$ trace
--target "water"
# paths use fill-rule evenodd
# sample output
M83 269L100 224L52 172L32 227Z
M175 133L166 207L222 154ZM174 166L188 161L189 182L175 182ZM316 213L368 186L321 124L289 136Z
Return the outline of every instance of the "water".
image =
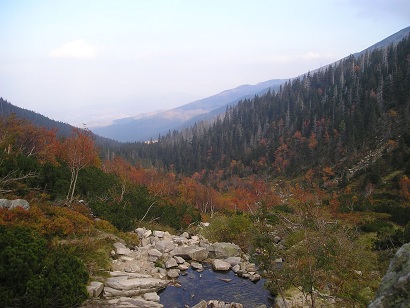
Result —
M177 280L181 286L169 286L159 294L161 299L160 302L166 308L183 308L185 305L192 306L198 303L202 300L217 300L227 302L233 302L242 303L247 308L252 308L264 304L268 307L273 307L273 302L268 291L263 287L264 283L263 279L255 283L243 278L236 276L232 271L224 272L213 272L209 264L204 264L204 271L199 273L191 269L188 270L186 275L181 275ZM230 283L220 279L231 279Z

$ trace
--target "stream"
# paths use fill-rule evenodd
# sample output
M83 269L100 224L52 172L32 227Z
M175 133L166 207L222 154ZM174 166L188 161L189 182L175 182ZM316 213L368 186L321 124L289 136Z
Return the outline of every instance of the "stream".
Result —
M238 277L232 271L222 272L214 272L209 264L203 264L205 270L200 273L194 270L190 269L186 271L186 275L182 275L176 280L181 286L169 286L160 293L160 302L166 308L183 308L187 305L191 307L203 300L217 300L227 302L234 302L243 304L247 308L253 308L258 306L264 304L268 307L273 307L273 300L268 291L264 287L265 280L262 279L256 283L251 282L250 280Z

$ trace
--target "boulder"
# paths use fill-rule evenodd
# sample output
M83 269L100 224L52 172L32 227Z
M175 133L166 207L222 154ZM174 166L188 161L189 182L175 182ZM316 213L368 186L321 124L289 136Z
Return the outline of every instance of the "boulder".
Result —
M117 255L129 255L131 252L131 250L124 245L124 244L120 242L115 242L113 246L114 246L115 252Z
M410 307L410 242L402 246L396 253L390 263L386 274L383 278L375 300L367 307L372 308L395 307L400 308Z
M28 210L30 208L29 204L26 200L22 199L9 200L7 199L0 199L0 208L5 208L11 210L17 207L20 207L24 209L24 210Z
M154 262L155 262L160 258L161 258L163 254L158 250L156 249L149 249L148 252L149 261Z
M230 270L231 266L229 263L219 259L216 259L212 261L212 267L214 271L226 271Z
M172 256L178 256L183 258L186 260L191 260L202 261L208 258L208 251L207 249L203 247L193 246L184 246L182 247L178 247L176 248L171 252Z
M233 268L234 266L239 264L241 262L241 258L239 257L230 257L225 259L224 260L224 261L230 263Z
M175 244L171 241L165 240L161 240L157 242L156 242L154 247L158 250L163 253L169 252L175 248Z
M241 249L238 245L231 243L218 242L208 246L209 256L209 258L221 259L225 259L231 257L236 257L240 255L241 253Z

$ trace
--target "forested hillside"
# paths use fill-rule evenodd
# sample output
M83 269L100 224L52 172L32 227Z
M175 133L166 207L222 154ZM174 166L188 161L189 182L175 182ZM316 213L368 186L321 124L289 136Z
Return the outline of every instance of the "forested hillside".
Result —
M394 148L403 133L408 130L409 120L410 68L409 64L410 42L408 37L398 44L364 53L358 57L350 56L334 64L313 73L309 73L286 83L278 92L270 91L265 95L242 101L236 106L228 108L224 117L219 118L212 126L198 124L191 128L182 132L174 132L162 137L156 144L126 144L121 149L121 154L132 160L147 159L157 166L168 168L172 167L178 172L189 174L203 170L227 170L241 174L264 173L273 176L293 176L302 174L311 168L322 166L335 168L340 177L349 168L372 151Z

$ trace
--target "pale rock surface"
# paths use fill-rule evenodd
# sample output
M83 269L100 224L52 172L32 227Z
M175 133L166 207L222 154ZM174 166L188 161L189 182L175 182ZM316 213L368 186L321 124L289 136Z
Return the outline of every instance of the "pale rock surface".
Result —
M190 260L203 261L208 258L208 253L207 249L203 247L193 246L186 246L182 247L178 247L170 253L174 256L178 256L183 258L186 260Z
M230 270L231 266L230 263L224 261L219 259L216 259L212 261L212 266L213 270L218 271L226 271Z
M102 282L96 281L91 281L89 285L87 286L87 290L90 297L95 297L95 298L100 296L104 288L104 284Z
M131 252L131 250L124 245L124 244L120 242L116 242L115 244L114 242L114 249L116 254L119 255L129 255Z
M165 268L167 269L171 268L178 267L178 265L177 261L173 258L169 258L165 263Z
M7 199L0 199L0 208L5 208L11 210L17 207L21 207L22 209L27 210L30 208L29 204L26 200L22 199L9 200Z
M406 308L410 307L410 242L402 246L396 253L390 263L386 274L383 278L378 291L376 299L367 307L372 308L384 308L389 307Z
M209 254L209 258L221 259L225 259L231 257L236 257L240 255L241 253L241 249L238 245L231 243L218 242L210 245L208 247Z

